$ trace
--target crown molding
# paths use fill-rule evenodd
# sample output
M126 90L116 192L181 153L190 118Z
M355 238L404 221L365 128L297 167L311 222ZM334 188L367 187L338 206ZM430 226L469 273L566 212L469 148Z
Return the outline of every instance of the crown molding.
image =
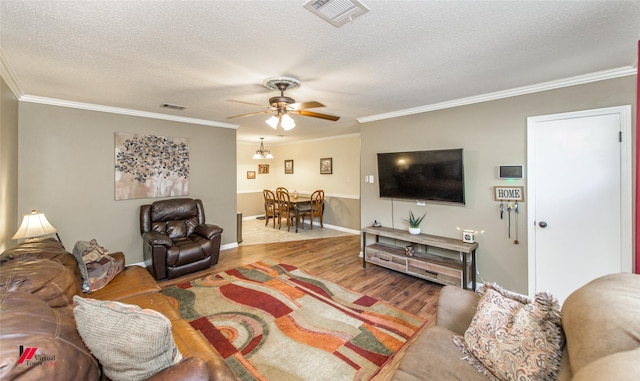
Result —
M355 133L351 133L339 135L334 135L323 137L317 138L313 138L302 140L289 141L281 142L269 142L268 144L270 147L304 143L324 141L331 140L342 139L354 137L359 137L361 133L357 132ZM237 144L242 145L254 145L257 143L253 140L249 141L245 140L239 141L238 139Z
M207 120L192 118L136 110L85 103L64 100L51 98L27 95L19 96L19 101L57 106L109 113L147 118L202 125L234 129L238 129L239 125L218 122Z
M272 146L292 144L308 143L313 142L318 142L322 141L342 139L354 137L359 137L360 133L358 132L356 133L351 133L340 135L335 135L317 138L314 138L302 140L297 140L294 142L284 142L273 144L269 144Z
M355 119L360 123L364 123L405 116L427 112L484 102L550 90L567 87L626 76L635 75L638 73L637 68L630 66L623 67L570 77L558 80L546 82L528 86L519 87L507 90L490 93L449 101L407 109L386 113L363 117Z
M0 46L0 75L5 81L10 89L13 93L18 99L23 96L23 92L16 77L7 61L3 51Z

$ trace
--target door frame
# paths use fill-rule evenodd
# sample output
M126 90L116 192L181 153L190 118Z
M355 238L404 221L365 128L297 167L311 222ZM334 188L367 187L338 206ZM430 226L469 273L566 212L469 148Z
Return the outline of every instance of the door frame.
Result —
M633 184L632 165L633 155L632 148L633 142L631 128L631 105L611 107L538 116L527 117L527 165L528 169L527 186L528 266L528 292L531 297L540 290L536 290L536 249L535 245L536 227L535 215L536 205L536 194L535 161L535 128L537 123L558 120L595 116L615 114L619 115L621 123L620 163L621 191L621 234L620 239L622 272L633 272Z

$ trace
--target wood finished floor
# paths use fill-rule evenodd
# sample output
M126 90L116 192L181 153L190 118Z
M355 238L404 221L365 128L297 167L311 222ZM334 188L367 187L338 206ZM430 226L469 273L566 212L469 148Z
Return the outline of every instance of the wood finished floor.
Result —
M358 256L360 249L360 238L357 234L350 236L241 246L221 252L219 262L208 270L202 271L175 279L159 282L162 288L201 277L205 275L226 270L265 259L275 259L305 270L313 274L352 290L382 300L403 310L417 315L427 320L429 326L435 324L436 303L442 286L368 263L366 268L362 268L362 258Z

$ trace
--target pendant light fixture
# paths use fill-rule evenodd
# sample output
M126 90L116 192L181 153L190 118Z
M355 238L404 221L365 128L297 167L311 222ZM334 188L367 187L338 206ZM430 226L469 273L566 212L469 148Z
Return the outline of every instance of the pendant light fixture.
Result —
M270 152L270 150L265 149L263 142L264 138L262 136L259 150L256 150L256 152L253 156L252 158L255 159L271 159L274 157L273 156Z

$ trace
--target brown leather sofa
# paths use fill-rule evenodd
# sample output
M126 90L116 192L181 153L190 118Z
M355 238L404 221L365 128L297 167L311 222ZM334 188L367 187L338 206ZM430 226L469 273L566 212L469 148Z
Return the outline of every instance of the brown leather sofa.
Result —
M143 240L143 251L145 264L155 279L171 279L193 272L207 269L218 262L221 243L222 228L216 225L206 224L204 208L201 200L188 198L178 198L157 201L140 207L140 230Z
M90 294L81 294L82 278L75 259L56 239L47 238L18 245L0 254L0 380L101 380L100 365L84 344L76 328L73 312L74 304L72 298L76 295L102 300L113 300L158 311L171 320L173 339L185 359L153 376L148 380L237 380L234 373L204 337L183 320L172 304L160 291L160 287L145 268L137 266L127 267L102 289ZM20 363L21 353L34 348L39 350L31 360ZM124 253L114 253L110 255L124 265Z
M639 380L640 371L640 275L627 273L616 273L597 278L572 293L562 305L562 326L566 339L557 381L586 381L605 380L626 381ZM446 380L485 381L490 379L463 359L463 355L452 340L453 335L464 335L475 314L475 307L480 299L477 293L446 285L440 292L437 313L437 325L422 331L407 348L395 372L390 379L397 381Z

